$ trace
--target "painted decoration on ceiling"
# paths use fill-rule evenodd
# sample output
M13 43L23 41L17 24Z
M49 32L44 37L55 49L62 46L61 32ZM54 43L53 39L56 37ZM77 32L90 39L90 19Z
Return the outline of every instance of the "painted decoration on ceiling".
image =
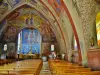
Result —
M8 4L12 7L13 7L21 1L22 0L7 0Z
M38 3L36 1L38 0L25 0L26 2L30 2L34 4Z
M4 35L4 41L11 42L11 41L14 42L16 37L17 31L15 27L9 26L8 25L7 30Z
M96 25L97 37L98 46L100 47L100 13L98 13L96 17Z
M58 16L60 16L60 14L63 9L62 0L48 0L48 2L52 7L54 9Z
M14 20L18 18L20 14L21 13L16 11L14 12L7 17L8 19L8 21Z
M40 54L41 42L41 36L38 30L34 29L33 30L29 29L23 29L22 31L22 35L21 33L22 37L19 38L22 38L22 45L20 49L22 49L17 51L21 51L17 53L28 54L32 54L37 53L35 54Z
M25 6L25 7L19 10L8 16L9 23L12 24L17 24L17 25L16 26L20 25L22 27L29 26L33 26L33 24L36 28L40 26L38 25L41 25L44 21L38 16L38 12L35 12L36 10L28 6ZM19 23L18 25L17 23ZM24 11L24 12L23 13L23 11ZM14 19L15 19L15 20L14 21Z
M56 41L55 35L54 34L50 26L52 25L48 25L50 24L46 22L48 21L45 22L42 18L41 20L41 17L45 18L44 17L40 15L39 17L38 14L40 13L36 12L36 10L28 6L26 6L22 8L18 10L17 10L9 15L7 18L7 24L8 22L7 26L15 28L17 33L21 31L22 29L27 27L31 28L35 28L39 30L41 34L44 38L42 40L43 42L47 42ZM9 34L10 33L6 31L4 35L5 35L4 38L5 42L6 41L10 40L8 41L14 41L15 39L16 38L11 36L13 35ZM17 35L18 34L14 35L17 36ZM8 27L7 29L9 29ZM10 38L11 37L13 38Z
M39 31L42 32L42 34L44 35L44 34L51 34L51 28L50 28L50 25L46 24L46 22L44 22L45 21L40 18L40 16L36 15L36 12L35 12L36 10L28 6L26 6L23 8L15 12L14 13L8 16L8 20L9 22L8 22L10 26L16 26L16 27L19 26L21 29L27 26L29 26L29 27L33 27L39 30ZM24 11L24 12L23 12ZM35 13L35 14L34 13ZM43 16L42 17L43 17Z
M0 16L4 15L6 13L8 9L8 4L3 2L0 2Z
M56 38L52 30L48 24L44 24L40 26L40 30L41 28L40 32L41 30L42 34L41 32L42 36L42 42L46 42L44 43L49 42L57 42Z
M76 10L79 16L81 16L81 15L78 5L78 1L76 0L72 0L72 5Z

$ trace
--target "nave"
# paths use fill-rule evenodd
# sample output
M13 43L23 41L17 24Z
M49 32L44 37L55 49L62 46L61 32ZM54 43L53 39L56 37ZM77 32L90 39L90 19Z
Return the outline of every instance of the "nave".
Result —
M52 75L100 75L99 70L100 72L100 0L0 0L0 75ZM45 63L42 59L42 58L46 58L47 60ZM53 60L53 59L57 59L58 60Z

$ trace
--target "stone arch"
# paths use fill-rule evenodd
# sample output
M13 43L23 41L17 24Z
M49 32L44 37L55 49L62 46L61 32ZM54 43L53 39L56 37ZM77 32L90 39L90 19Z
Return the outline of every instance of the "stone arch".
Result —
M77 12L76 9L73 8L70 0L68 3L67 1L63 1L64 6L66 13L68 16L73 29L76 39L78 45L79 53L80 57L81 56L80 60L81 64L84 64L82 65L87 66L88 62L87 64L87 52L85 44L85 43L84 39L85 41L82 27L82 24ZM76 18L77 16L77 20Z

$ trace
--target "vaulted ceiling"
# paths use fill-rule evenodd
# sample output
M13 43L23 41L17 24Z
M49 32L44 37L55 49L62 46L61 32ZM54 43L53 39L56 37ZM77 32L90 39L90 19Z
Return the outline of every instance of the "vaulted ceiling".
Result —
M2 40L3 39L6 40L13 41L15 40L17 35L22 29L26 27L31 28L35 28L39 30L43 37L45 35L49 37L51 36L55 36L52 30L53 29L50 23L50 21L55 21L50 13L46 7L38 0L34 1L36 0L23 0L25 1L19 0L3 0L2 2L1 0L0 7L0 13L1 19L0 17L1 24L0 29L1 27L0 35L3 35L1 36L0 36ZM11 39L12 38L14 39Z

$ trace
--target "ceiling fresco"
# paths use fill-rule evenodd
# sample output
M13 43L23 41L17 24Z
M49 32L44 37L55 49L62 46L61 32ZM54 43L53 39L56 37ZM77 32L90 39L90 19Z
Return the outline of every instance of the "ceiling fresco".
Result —
M3 40L9 42L10 41L14 42L16 39L17 34L24 28L28 27L29 28L33 28L38 29L43 37L44 37L43 40L45 42L49 41L49 43L52 39L52 41L55 40L55 36L51 28L51 25L47 23L49 22L44 21L44 19L42 19L43 17L41 19L41 15L42 14L38 15L40 13L35 10L35 9L28 6L24 6L24 7L20 9L15 11L6 18L7 22L6 20L7 26L7 27L4 33L4 37Z
M60 16L60 14L63 9L62 0L48 0L48 2L52 7L54 9L58 16Z
M49 21L53 22L55 20L54 18L48 10L40 1L41 0L0 0L0 17L1 15L0 21L2 21L2 23L0 23L1 27L0 25L1 28L0 33L1 36L3 33L3 38L4 36L3 40L9 42L9 41L13 41L13 43L16 39L17 38L13 36L17 36L17 35L23 28L27 27L31 28L35 28L39 30L44 38L43 39L44 42L50 41L51 38L53 39L51 40L55 40L55 36L51 28L54 28L50 26L52 25L48 24L51 23L47 21ZM54 0L56 1L52 0L51 1L49 0L46 1L50 4L51 4L51 5L54 9L58 16L59 16L62 10L62 6L61 1L63 0ZM14 30L15 30L14 34L13 32L8 32L13 30ZM32 7L35 7L33 8L31 8L31 7L32 4ZM20 5L24 5L22 6L20 7ZM19 8L16 7L18 7L19 5ZM51 35L52 37L50 37Z

